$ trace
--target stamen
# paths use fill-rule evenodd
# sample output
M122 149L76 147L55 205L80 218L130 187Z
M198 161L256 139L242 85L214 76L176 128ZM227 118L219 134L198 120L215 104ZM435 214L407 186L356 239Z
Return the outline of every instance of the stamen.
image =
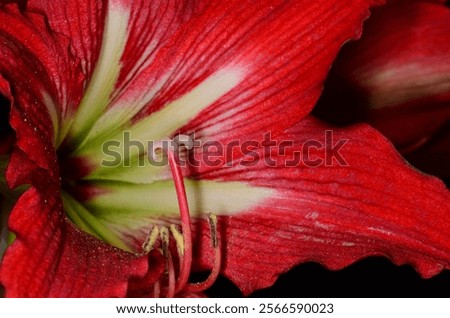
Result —
M200 292L210 288L217 279L219 274L222 260L221 249L221 245L219 233L217 230L217 217L214 213L209 213L208 219L210 227L211 244L214 250L214 264L210 274L204 282L192 284L189 284L186 289L191 292Z
M161 294L161 280L162 278L158 279L160 280L155 281L154 285L153 286L153 297L156 298L160 298ZM163 249L159 248L156 250L163 255L164 255Z
M213 248L217 248L218 246L219 241L217 227L217 217L215 214L211 213L210 212L208 216L208 220L210 227L210 232L212 243Z
M166 260L166 263L165 274L168 274L168 263L167 265L168 254L170 253L169 248L169 237L167 227L163 226L162 226L160 230L160 234L162 249L163 255Z
M168 158L175 187L181 219L181 234L174 224L170 225L170 231L176 242L180 265L179 276L175 283L175 271L172 257L169 250L169 230L164 226L159 230L161 238L164 255L166 259L166 275L168 275L168 280L167 297L171 297L185 289L191 292L199 292L208 289L217 280L220 270L222 260L220 239L217 227L217 216L211 212L208 217L211 234L211 244L214 250L214 265L208 278L203 283L188 284L192 263L192 239L189 209L186 192L181 168L178 164L173 150L162 147L157 147L154 151L162 150L166 152ZM156 240L157 234L153 233L153 229L149 236L148 243L145 244L144 250L151 249Z
M188 282L190 272L192 263L192 242L191 233L190 216L186 192L185 189L182 172L180 167L177 163L174 152L167 149L167 153L177 195L178 203L180 211L184 249L183 254L179 255L183 258L182 264L177 282L176 293L180 292Z
M175 293L175 271L173 263L173 261L169 248L169 232L167 227L163 226L162 226L160 230L160 234L162 246L163 254L166 259L166 263L165 274L168 275L168 286L166 296L167 298L171 298L174 297Z
M170 253L168 255L168 288L166 296L168 298L173 298L175 295L175 288L176 284L175 275L175 270L172 257Z
M183 258L184 252L184 242L183 235L178 231L177 227L173 224L171 224L170 227L170 233L171 231L173 237L175 240L177 248L178 257L179 265L179 269L182 269L184 265L183 263L184 261L184 256Z
M154 225L151 230L149 235L146 241L145 241L142 246L144 255L145 254L147 254L153 249L156 242L159 236L159 227L156 225Z
M177 251L180 256L180 258L181 260L184 253L184 243L182 234L180 233L174 224L171 224L170 227L170 231L176 242L177 250Z

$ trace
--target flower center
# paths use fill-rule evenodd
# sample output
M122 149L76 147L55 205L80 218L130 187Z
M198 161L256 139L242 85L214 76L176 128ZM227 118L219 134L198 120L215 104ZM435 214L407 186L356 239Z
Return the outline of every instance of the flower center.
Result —
M132 118L148 103L140 100L146 96L136 97L138 106L129 100L123 105L115 100L117 104L101 107L103 112L89 112L90 102L94 100L108 105L113 102L108 99L104 100L103 96L113 96L114 84L102 87L101 78L94 75L78 108L74 115L75 119L69 119L59 124L61 136L57 136L56 140L62 140L58 147L58 156L62 181L62 193L64 208L69 218L81 229L121 249L138 254L142 252L142 243L150 231L152 224L169 227L173 224L186 224L186 220L180 220L178 203L181 194L174 190L180 188L166 163L149 160L156 142L172 137L203 111L239 84L243 77L241 68L228 66L210 75L189 91L169 102L158 110L137 121ZM220 182L185 178L183 181L192 219L204 219L210 210L221 215L230 215L245 210L268 195L269 189L254 188L239 182ZM111 91L105 95L105 90ZM242 196L246 191L248 196ZM103 97L97 98L98 93Z
M168 159L173 186L178 204L179 218L181 225L181 233L176 226L178 222L162 224L152 222L147 238L141 246L142 250L138 253L133 249L136 254L147 254L156 248L166 258L166 267L165 274L155 286L155 296L161 296L161 281L167 281L167 287L163 289L166 296L171 297L181 292L200 292L210 287L219 275L221 260L221 252L217 227L217 218L215 214L209 213L208 220L211 231L211 244L214 251L215 259L213 267L209 276L204 282L193 284L188 283L192 262L192 241L191 218L185 184L177 153L172 149L159 142L152 149L153 153L152 157L160 157L159 152ZM98 186L95 182L90 182L82 179L89 175L90 168L81 158L72 158L66 155L64 151L60 151L59 157L61 162L60 167L62 183L63 203L68 216L73 222L84 230L121 248L123 246L121 242L116 241L109 231L108 226L104 226L103 222L90 213L91 209L85 208L83 202L89 201L90 197L95 197ZM178 262L178 278L175 279L176 268L169 245L170 237L175 241ZM170 140L165 140L169 143L174 143Z
M242 78L239 69L225 68L211 75L187 93L137 122L132 121L135 112L128 113L126 108L112 107L96 118L87 120L92 127L86 126L85 117L90 113L82 111L87 102L97 98L86 96L74 116L81 119L58 125L65 136L57 136L56 140L62 140L58 147L63 205L67 216L78 228L120 249L140 255L147 253L153 248L161 249L166 259L167 286L166 295L171 296L183 291L201 291L211 285L218 276L221 262L220 248L216 217L211 212L221 215L230 215L245 211L271 194L272 190L253 187L240 182L202 180L183 177L181 168L177 163L178 156L169 148L157 146L160 141L174 142L167 140L205 109L237 85ZM211 233L211 240L215 259L210 276L204 283L188 284L192 260L192 238L190 222L204 219L207 215ZM176 268L169 247L169 237L174 237L179 261L178 279L175 279ZM163 150L168 162L151 160L158 149ZM87 89L86 94L96 94L96 89ZM83 125L76 128L77 122ZM181 224L181 231L176 230Z
M165 153L169 164L155 164L148 160L153 153L150 144L172 137L195 118L243 82L250 66L232 62L210 73L194 72L193 87L179 88L184 91L171 90L175 96L164 96L165 104L160 107L152 104L163 89L172 86L176 68L167 67L167 73L159 75L157 80L149 79L149 85L136 85L133 74L123 74L124 54L129 36L130 9L117 2L111 2L107 9L101 47L96 65L87 83L79 105L73 113L59 114L54 104L48 99L48 108L57 115L52 116L61 178L63 207L69 219L80 229L120 249L140 255L159 247L167 259L168 289L166 293L170 295L186 289L192 260L192 243L190 221L203 220L211 210L218 215L231 215L246 210L267 196L271 190L251 187L243 183L194 179L182 176L181 169L176 163L176 155L169 151ZM208 282L213 281L220 264L220 253L215 217L211 215L209 219L213 247L218 261ZM175 281L175 268L168 244L170 237L174 237L180 262L178 277ZM199 284L188 289L202 289L205 285ZM126 77L126 83L119 82ZM181 224L181 231L176 230ZM72 105L66 105L69 110Z

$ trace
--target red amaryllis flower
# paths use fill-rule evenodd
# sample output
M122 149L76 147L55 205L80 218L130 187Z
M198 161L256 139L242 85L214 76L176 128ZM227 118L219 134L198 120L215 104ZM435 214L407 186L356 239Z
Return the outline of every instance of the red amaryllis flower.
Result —
M280 273L303 261L314 260L336 270L366 255L386 255L396 263L411 263L424 276L432 276L450 265L448 190L440 181L411 170L380 134L366 126L334 130L307 115L318 98L330 64L344 42L359 35L364 18L375 1L245 1L41 1L29 1L24 13L11 5L0 9L0 65L2 93L11 101L10 123L18 136L5 176L10 187L26 183L31 185L16 204L9 217L9 229L17 236L4 255L0 269L0 280L9 296L156 296L191 295L209 287L220 272L231 279L245 294L272 284ZM178 156L166 143L187 135L194 148ZM204 283L187 283L191 270L211 269L211 274ZM167 155L169 165L156 164Z

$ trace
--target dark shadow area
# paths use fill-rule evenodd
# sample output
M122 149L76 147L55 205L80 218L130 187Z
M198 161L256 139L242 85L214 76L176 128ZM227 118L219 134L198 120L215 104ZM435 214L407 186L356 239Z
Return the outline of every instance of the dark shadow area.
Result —
M9 112L10 114L9 100L4 97L3 95L0 95L0 138L8 134L14 132L9 124Z
M258 291L252 294L251 297L278 297L282 298L293 297L315 297L319 298L326 297L373 297L377 298L386 297L392 298L401 297L450 297L450 271L445 271L431 279L424 279L409 265L397 266L384 257L372 257L360 261L340 271L331 271L316 263L306 263L298 266L287 273L280 276L276 283L270 288ZM211 297L241 297L239 290L228 280L222 278L206 293Z
M21 10L23 10L25 9L27 4L27 0L2 0L1 2L0 0L0 5L5 5L13 3L17 4Z
M207 290L206 294L208 297L219 298L241 297L243 296L240 290L228 279L220 275L219 277L212 287ZM207 274L203 273L201 274L197 274L191 275L190 281L195 282L203 281L207 276Z
M12 128L9 123L10 109L10 104L9 100L2 95L0 95L0 155L4 155L10 153L12 150L13 145L15 141L15 132Z
M450 178L450 135L450 122L449 122L435 133L420 149L411 153L404 155L405 159L420 170L426 173L437 176L445 180ZM447 181L447 188L449 185Z
M354 87L343 78L339 74L334 68L332 68L324 86L324 90L319 100L313 110L312 114L322 120L334 126L342 127L351 125L362 122L366 122L369 115L367 107L365 107L369 102L366 97L364 92L357 91Z

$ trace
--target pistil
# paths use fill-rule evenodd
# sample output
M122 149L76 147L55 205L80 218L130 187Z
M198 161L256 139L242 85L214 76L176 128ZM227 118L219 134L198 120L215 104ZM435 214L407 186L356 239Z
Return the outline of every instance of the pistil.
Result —
M190 272L192 263L192 238L191 229L189 208L181 168L177 163L174 151L170 150L166 150L176 191L179 207L182 227L183 241L184 245L183 254L179 256L183 258L182 266L180 269L180 273L177 282L176 289L176 293L180 292L188 282Z
M196 292L201 292L211 287L218 277L220 271L221 261L221 252L220 239L217 227L217 218L215 214L209 213L208 220L210 228L211 244L214 251L214 264L209 276L204 282L192 284L188 283L192 264L192 232L191 228L189 207L181 168L178 164L174 150L157 147L155 151L162 150L166 153L174 182L178 203L181 220L181 234L173 224L169 228L176 243L179 262L179 276L175 283L175 270L171 253L169 247L169 230L166 226L159 227L155 225L152 229L147 240L143 245L144 253L148 253L155 245L159 234L161 240L162 252L166 260L166 267L165 274L167 275L168 285L166 295L168 297L172 297L183 291ZM154 295L160 295L160 280L154 285Z

